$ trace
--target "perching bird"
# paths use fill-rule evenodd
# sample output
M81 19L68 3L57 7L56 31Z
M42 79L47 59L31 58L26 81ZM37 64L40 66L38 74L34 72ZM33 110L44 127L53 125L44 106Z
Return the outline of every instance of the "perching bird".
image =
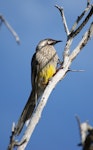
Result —
M19 135L26 121L31 118L32 114L34 110L38 100L43 93L45 88L48 83L49 79L56 73L57 66L59 59L55 49L54 50L54 45L59 42L62 42L58 40L49 39L45 39L41 41L40 41L36 48L36 51L32 58L31 65L31 77L32 85L32 89L31 93L27 102L19 119L18 123L15 128L15 135Z

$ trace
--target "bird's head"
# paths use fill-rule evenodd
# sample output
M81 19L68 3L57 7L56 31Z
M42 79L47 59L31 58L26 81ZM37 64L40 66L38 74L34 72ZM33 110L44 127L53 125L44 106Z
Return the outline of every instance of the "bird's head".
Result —
M59 42L61 42L61 40L48 39L43 39L45 40L41 40L37 46L36 49L36 51L39 50L48 45L54 45L58 43Z

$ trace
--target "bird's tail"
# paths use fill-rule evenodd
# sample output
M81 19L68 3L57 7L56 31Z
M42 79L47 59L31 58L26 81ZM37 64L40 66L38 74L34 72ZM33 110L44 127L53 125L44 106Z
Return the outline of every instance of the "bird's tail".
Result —
M35 96L34 92L31 92L31 93L27 102L20 117L17 124L15 128L14 134L17 135L19 135L25 123L31 116L35 108Z

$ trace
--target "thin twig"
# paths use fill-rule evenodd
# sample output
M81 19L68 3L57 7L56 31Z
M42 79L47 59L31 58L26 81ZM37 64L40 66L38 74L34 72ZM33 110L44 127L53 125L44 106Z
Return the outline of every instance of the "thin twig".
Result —
M20 44L20 40L18 35L17 34L8 22L0 13L0 18L1 20L12 34L18 44Z
M77 116L75 116L78 124L79 129L80 141L82 141L81 134L81 124L79 116L75 115ZM79 142L78 146L82 146L81 142L80 144Z
M55 6L60 12L62 19L65 31L68 37L69 34L69 31L66 20L63 8L58 6L59 5L55 5Z
M68 69L68 71L75 72L84 72L86 70L76 70Z
M67 41L66 44L63 54L63 58L64 64L63 62L63 67L65 67L65 62L67 62L69 55L70 50L70 46L73 40L74 39L71 39ZM66 20L64 12L62 7L59 7L58 5L54 6L58 9L61 15L63 24L64 24L64 28L67 35L67 37L68 37L70 32L69 31ZM67 39L68 39L68 38L67 38Z

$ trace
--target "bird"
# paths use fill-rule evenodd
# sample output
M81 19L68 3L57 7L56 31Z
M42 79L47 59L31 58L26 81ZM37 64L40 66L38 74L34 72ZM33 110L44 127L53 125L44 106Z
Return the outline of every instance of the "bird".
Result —
M56 72L58 63L59 62L59 58L57 53L54 47L54 45L62 41L60 40L56 40L48 38L47 39L41 40L38 44L36 48L36 50L32 57L31 64L31 76L32 90L29 97L27 102L22 112L17 124L15 128L15 135L19 135L22 130L23 127L27 120L29 120L31 118L38 101L38 100L42 95L49 81Z

